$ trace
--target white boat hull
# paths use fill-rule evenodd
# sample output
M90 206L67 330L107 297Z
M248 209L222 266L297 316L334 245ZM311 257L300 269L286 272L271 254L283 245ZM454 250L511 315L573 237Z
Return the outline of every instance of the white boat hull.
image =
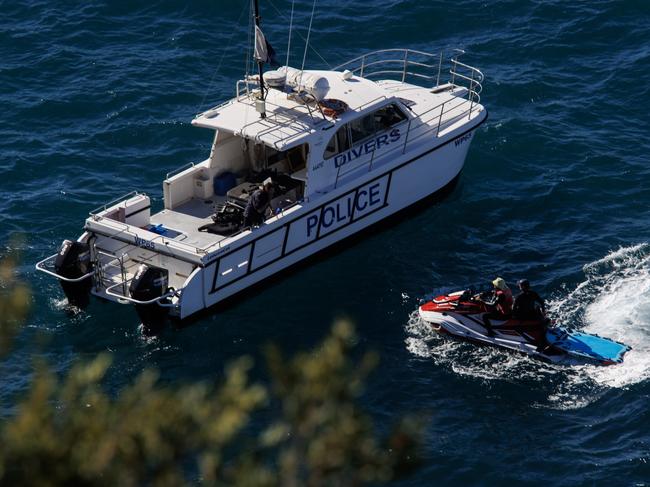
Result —
M265 279L370 226L440 191L460 174L475 130L487 117L486 111L479 120L474 121L472 128L461 133L439 146L434 146L417 157L407 153L408 158L397 163L392 167L385 165L354 181L354 185L343 187L324 196L322 204L314 204L279 222L278 226L258 229L246 241L231 248L224 248L222 254L203 268L196 269L185 284L178 307L172 310L172 314L184 319L205 308L213 306Z
M419 314L422 319L433 326L436 331L443 332L455 337L468 341L485 345L492 345L533 356L549 361L558 361L566 357L560 356L548 356L540 353L537 346L518 334L494 328L494 336L487 336L485 327L474 319L468 317L461 314L451 312L439 313L440 312L426 311L419 309ZM495 325L502 322L494 321Z
M264 280L444 189L459 176L476 129L487 119L487 112L480 102L483 74L477 69L458 61L458 49L449 57L416 51L391 49L364 55L331 71L308 71L320 84L327 83L330 100L308 99L299 91L280 89L263 90L260 82L248 78L237 83L237 96L195 117L191 124L216 131L211 152L207 160L168 173L163 183L163 209L152 215L150 197L135 191L92 211L77 242L35 264L37 269L60 280L69 299L75 300L71 290L90 292L101 299L134 305L145 326L149 326L146 316L165 307L163 315L184 319L222 302ZM246 209L262 180L274 187L266 196L273 215L262 209L258 227ZM397 53L404 58L400 79L368 79L394 72L367 68L394 62ZM440 80L443 56L449 61L449 81ZM426 86L409 82L413 78Z

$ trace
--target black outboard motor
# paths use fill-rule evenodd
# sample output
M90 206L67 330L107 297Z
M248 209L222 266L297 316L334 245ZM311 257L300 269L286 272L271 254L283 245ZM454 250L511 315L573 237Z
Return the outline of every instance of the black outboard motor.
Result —
M88 244L76 241L64 240L55 261L55 272L61 276L71 279L79 278L91 271L93 266L90 256L90 248ZM77 282L68 282L60 279L61 285L70 305L76 306L80 308L85 308L89 303L90 292L92 285L92 276L88 276L87 278Z
M164 295L168 289L168 270L144 264L141 264L136 273L129 287L129 292L132 298L141 301L148 301ZM152 335L161 331L165 323L168 308L158 305L156 301L149 304L135 304L135 308L143 324L145 334Z

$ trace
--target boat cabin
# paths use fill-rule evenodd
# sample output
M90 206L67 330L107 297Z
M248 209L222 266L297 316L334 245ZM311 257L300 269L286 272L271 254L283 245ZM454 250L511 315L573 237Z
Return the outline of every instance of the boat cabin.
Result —
M274 182L270 210L267 220L302 202L315 199L345 182L371 170L377 156L396 148L403 139L409 118L409 101L390 97L373 81L339 72L325 71L305 71L302 75L291 68L283 68L293 75L294 83L271 84L263 102L254 96L260 81L253 78L239 83L237 97L196 117L192 125L213 129L215 133L209 158L202 162L169 174L163 183L164 210L150 218L152 227L161 226L190 236L188 241L202 248L243 230L243 211L253 193L269 178ZM320 96L313 95L320 88Z
M217 130L210 156L206 161L169 176L163 181L164 210L150 218L152 225L160 225L194 236L198 243L207 244L231 235L242 229L243 211L253 193L260 188L265 180L271 179L273 183L271 207L275 212L280 212L303 200L305 194L307 166L310 150L309 143L303 143L281 150L261 142L222 130ZM213 217L220 214L224 217L218 223Z

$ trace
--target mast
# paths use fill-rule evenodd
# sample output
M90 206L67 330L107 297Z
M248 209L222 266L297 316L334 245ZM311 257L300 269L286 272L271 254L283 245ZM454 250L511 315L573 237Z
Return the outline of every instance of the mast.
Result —
M259 79L260 85L260 98L263 102L265 98L265 89L263 77L263 67L264 61L258 60ZM255 26L259 28L260 24L260 20L258 0L254 0L254 20ZM265 118L267 116L263 110L261 113L261 118Z

